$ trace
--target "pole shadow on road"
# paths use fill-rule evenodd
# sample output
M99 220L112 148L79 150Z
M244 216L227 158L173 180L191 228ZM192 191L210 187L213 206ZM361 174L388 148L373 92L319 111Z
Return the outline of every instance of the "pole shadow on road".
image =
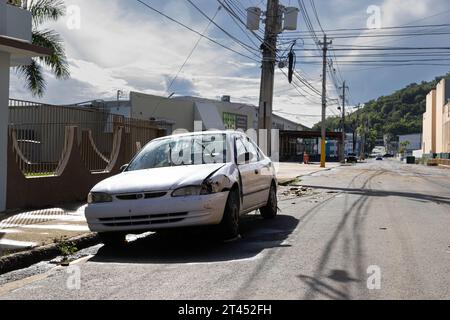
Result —
M284 247L289 246L283 243L298 225L299 220L287 215L278 215L274 220L264 220L258 215L253 215L242 218L241 223L241 238L232 242L224 243L217 240L215 228L209 227L190 229L176 229L159 233L154 233L126 244L120 247L112 247L104 246L99 249L97 253L90 261L106 263L110 262L115 263L195 263L221 262L253 258L266 249Z
M411 192L391 191L393 190L386 191L373 189L355 188L330 187L324 186L306 186L302 186L306 188L311 188L327 190L338 192L342 192L350 194L365 196L376 197L387 197L391 196L396 197L403 197L408 198L414 201L428 202L433 202L437 204L450 204L450 197L446 197L429 194L426 194Z

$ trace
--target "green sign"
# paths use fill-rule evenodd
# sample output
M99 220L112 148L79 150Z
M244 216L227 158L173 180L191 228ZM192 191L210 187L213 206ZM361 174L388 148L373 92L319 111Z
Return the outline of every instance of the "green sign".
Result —
M223 119L224 125L226 130L235 130L240 129L244 130L244 131L248 129L248 117L245 115L241 115L232 113L224 112L223 115Z

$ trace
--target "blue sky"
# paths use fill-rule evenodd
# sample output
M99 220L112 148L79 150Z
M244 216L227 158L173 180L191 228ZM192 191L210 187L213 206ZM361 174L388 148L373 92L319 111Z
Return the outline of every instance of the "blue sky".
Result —
M64 104L95 99L114 99L117 90L146 92L151 94L168 95L173 92L179 95L192 95L214 98L231 94L232 100L258 105L260 74L260 63L241 56L203 39L170 90L168 85L198 40L199 36L158 15L134 0L67 0L66 5L77 5L80 9L80 29L67 28L68 17L45 27L52 27L61 33L66 45L72 77L65 81L59 81L47 74L48 87L46 95L41 99L32 98L21 81L12 70L11 97ZM445 0L380 0L376 1L324 0L314 0L323 29L350 28L365 28L369 15L366 8L374 4L381 9L381 27L399 26L407 24L446 24L450 16L450 3ZM388 94L413 82L420 82L448 72L449 68L445 66L413 66L370 69L366 67L350 66L338 63L337 69L350 88L350 104L363 103L371 99ZM284 116L312 126L320 119L320 98L316 96L301 97L278 68L276 75L274 109L283 112ZM334 45L431 46L446 46L450 39L448 35L422 37L411 37L334 39ZM146 0L146 2L200 32L204 30L208 23L186 0ZM297 69L317 89L321 89L321 66L308 64L300 56L297 60ZM255 47L249 39L230 18L223 8L217 15L216 23L245 43ZM213 25L205 34L226 46L257 59ZM266 1L254 0L228 0L234 4L237 11L244 11L246 7L255 6L265 7ZM217 10L218 2L213 0L193 0L211 18ZM311 3L307 0L305 4L315 29L319 27L313 15ZM303 16L299 15L299 31L306 31ZM337 94L331 83L328 88L330 98L337 98ZM302 51L302 39L296 47L299 55L314 54ZM281 0L285 6L298 6L298 1ZM331 104L328 114L337 113L336 106ZM310 40L305 40L305 48L310 47ZM368 32L362 31L361 36Z

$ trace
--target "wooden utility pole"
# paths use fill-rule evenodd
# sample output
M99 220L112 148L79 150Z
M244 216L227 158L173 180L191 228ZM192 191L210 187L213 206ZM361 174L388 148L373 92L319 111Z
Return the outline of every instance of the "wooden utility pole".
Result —
M267 130L267 154L271 157L271 140L272 120L273 100L274 82L276 58L277 36L281 31L281 21L282 17L279 5L279 0L267 0L267 6L264 43L262 45L263 57L260 93L259 110L259 115L258 119L259 123L258 128Z
M321 167L325 169L326 163L326 123L325 125L326 118L327 96L326 90L327 68L327 57L328 45L332 45L332 41L327 41L327 37L325 33L323 42L318 43L323 46L323 64L322 87L322 117L321 152Z
M361 106L359 103L356 107L357 111L356 112L356 120L352 120L354 121L353 128L353 153L356 154L357 136L358 122L359 114L358 116L359 110Z

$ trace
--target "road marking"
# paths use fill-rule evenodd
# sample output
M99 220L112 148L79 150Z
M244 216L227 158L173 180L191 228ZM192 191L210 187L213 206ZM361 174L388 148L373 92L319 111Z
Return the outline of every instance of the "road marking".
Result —
M57 271L58 269L62 269L62 267L58 266L42 274L35 275L24 279L19 280L4 284L4 285L0 286L0 296L4 295L21 288L25 287L25 286L37 281L43 280L47 278L52 274L50 273Z
M87 255L89 256L82 257L78 259L71 262L70 261L70 266L74 265L83 264L85 263L95 256L96 255Z

